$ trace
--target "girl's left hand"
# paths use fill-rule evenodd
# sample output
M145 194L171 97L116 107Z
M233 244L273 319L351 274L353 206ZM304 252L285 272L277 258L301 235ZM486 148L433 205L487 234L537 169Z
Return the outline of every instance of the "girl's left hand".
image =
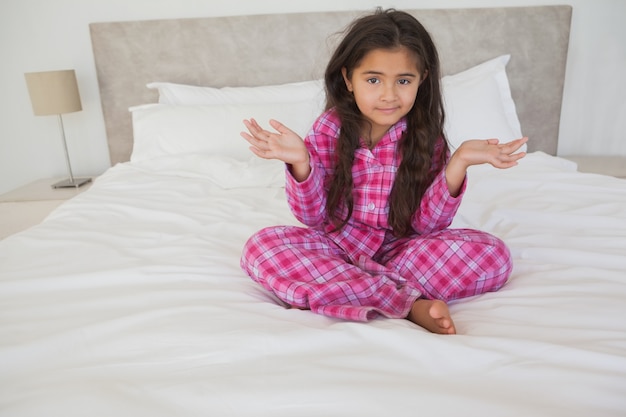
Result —
M456 197L459 193L466 174L468 166L488 163L497 168L509 168L517 165L517 161L525 156L525 152L514 153L529 139L524 137L501 145L497 139L480 140L476 139L463 142L452 155L446 169L446 181L451 195Z
M528 140L527 136L507 143L500 144L498 139L494 139L480 140L476 139L463 142L455 152L453 158L458 160L466 168L472 165L488 163L497 168L509 168L517 165L517 161L525 156L525 152L514 153Z

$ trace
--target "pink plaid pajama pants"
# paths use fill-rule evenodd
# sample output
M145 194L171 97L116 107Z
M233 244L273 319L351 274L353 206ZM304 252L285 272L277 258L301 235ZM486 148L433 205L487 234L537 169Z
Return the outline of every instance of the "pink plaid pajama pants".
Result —
M503 286L511 272L512 266L509 250L500 239L481 231L466 229L446 229L426 235L399 239L387 237L373 258L347 254L322 232L315 229L292 226L277 226L263 229L249 239L243 250L241 265L251 278L289 305L300 308L309 308L318 314L351 320L366 321L380 315L391 318L404 318L417 298L438 299L447 301L497 290Z

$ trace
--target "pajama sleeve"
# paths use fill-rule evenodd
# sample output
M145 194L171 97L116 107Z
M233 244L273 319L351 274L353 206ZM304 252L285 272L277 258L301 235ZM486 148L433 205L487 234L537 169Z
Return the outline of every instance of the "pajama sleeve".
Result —
M458 196L454 197L450 195L445 175L445 164L437 174L432 183L427 189L422 198L419 208L412 218L412 226L415 231L420 234L430 233L445 229L451 224L456 213L461 203L463 195L465 191L467 182L467 177L464 179ZM435 153L433 161L439 160L444 149L445 139L442 137L435 149ZM449 162L450 158L450 154L448 150L445 160Z
M311 157L311 172L308 178L302 182L298 182L293 176L289 166L287 166L286 173L286 189L287 201L292 212L298 221L308 226L312 227L321 224L324 219L326 196L323 185L324 180L323 169L315 163Z
M309 152L311 172L308 178L301 182L296 181L287 165L286 180L287 201L294 216L305 225L312 227L320 225L325 221L327 194L326 184L327 176L332 175L331 171L336 139L339 129L338 121L333 112L326 112L316 120L311 131L304 140L306 148Z
M420 234L430 233L447 228L451 224L456 213L461 203L466 186L466 178L463 182L460 193L457 197L452 197L449 192L445 175L445 169L442 169L426 191L421 201L419 209L414 215L412 221L412 226L415 231Z

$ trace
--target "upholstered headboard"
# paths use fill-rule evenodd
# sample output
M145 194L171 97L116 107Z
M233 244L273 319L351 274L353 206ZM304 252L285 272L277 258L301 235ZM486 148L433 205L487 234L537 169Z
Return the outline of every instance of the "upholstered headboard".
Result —
M309 80L321 77L329 55L340 31L355 17L366 12L360 11L326 12L99 23L90 24L91 35L111 160L112 164L128 160L132 149L132 127L128 107L157 101L156 93L146 88L148 82L162 81L219 87L264 85ZM530 137L529 150L539 150L552 154L556 154L561 105L572 10L570 6L540 6L534 7L420 10L410 10L430 31L439 49L444 75L458 72L501 54L512 54L507 70L523 133Z

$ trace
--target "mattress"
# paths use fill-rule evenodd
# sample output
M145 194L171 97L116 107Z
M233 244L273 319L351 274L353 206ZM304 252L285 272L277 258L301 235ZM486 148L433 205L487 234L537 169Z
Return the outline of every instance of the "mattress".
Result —
M469 169L467 192L452 227L473 227L495 234L509 245L515 262L512 277L502 290L450 303L458 335L434 335L405 320L379 318L367 323L343 321L285 307L243 273L239 266L240 250L248 237L263 226L296 223L285 201L282 164L258 164L199 154L181 154L119 164L100 176L89 190L60 206L42 224L0 241L0 414L4 416L275 416L354 415L362 416L435 414L445 416L618 416L626 414L626 181L611 177L577 172L574 162L532 151L514 169L500 170L483 165Z

